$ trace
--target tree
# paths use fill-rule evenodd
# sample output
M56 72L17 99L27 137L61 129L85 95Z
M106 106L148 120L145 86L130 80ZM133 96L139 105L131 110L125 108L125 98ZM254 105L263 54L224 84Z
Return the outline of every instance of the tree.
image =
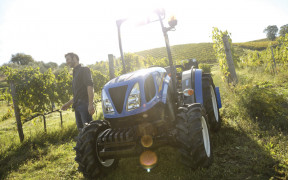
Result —
M278 31L278 27L275 25L270 26L270 25L266 28L265 28L263 32L266 33L266 37L270 40L272 40L272 41L276 39L276 35Z
M21 65L28 65L29 62L34 62L34 58L33 60L32 56L24 54L25 53L18 53L14 55L13 54L10 61L13 63L15 63Z
M64 69L62 68L67 67L67 64L66 63L63 63L59 65L59 69Z
M109 73L109 66L108 61L98 61L94 64L86 66L89 67L91 69L96 70L100 72L105 75L108 75Z
M54 62L47 62L49 63L44 63L44 67L48 69L51 68L53 71L53 69L57 69L58 68L58 64Z
M284 25L280 27L279 35L283 37L285 37L285 34L288 33L288 24Z
M131 72L139 69L143 67L144 66L143 61L140 56L136 55L138 54L129 53L125 53L124 55L124 59L126 67L124 68L126 68L126 72Z
M93 78L94 90L96 93L100 93L102 89L106 82L108 82L109 79L108 76L107 76L103 74L99 71L91 69L92 77Z

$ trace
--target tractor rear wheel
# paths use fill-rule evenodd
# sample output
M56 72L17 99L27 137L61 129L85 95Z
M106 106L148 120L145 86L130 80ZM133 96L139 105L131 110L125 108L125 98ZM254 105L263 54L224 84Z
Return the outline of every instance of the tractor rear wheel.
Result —
M95 179L104 175L108 173L115 168L118 164L118 159L108 159L104 160L99 157L99 152L100 150L101 152L102 148L97 146L97 140L98 136L102 134L105 130L110 129L110 127L109 122L102 120L96 120L98 121L93 121L88 124L85 125L85 126L80 133L78 137L78 140L75 148L74 148L76 152L76 157L75 159L79 165L78 170L83 173L84 177L85 177L89 179Z
M211 131L216 132L221 128L221 119L217 102L217 98L215 90L215 86L213 82L213 80L210 74L203 74L202 83L204 106L207 112L208 116L208 120L210 125Z
M195 169L199 167L208 167L212 162L212 148L210 142L210 135L209 126L207 122L207 118L205 110L201 104L192 104L184 107L179 108L178 118L178 122L176 126L177 130L177 134L176 138L179 144L179 148L181 155L181 161L186 165L191 168Z

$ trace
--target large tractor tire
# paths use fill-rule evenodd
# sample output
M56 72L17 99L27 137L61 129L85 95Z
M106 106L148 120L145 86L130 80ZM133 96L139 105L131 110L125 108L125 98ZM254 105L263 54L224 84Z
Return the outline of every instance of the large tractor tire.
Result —
M179 148L181 155L181 161L187 166L193 169L200 167L208 167L211 165L213 157L212 156L212 150L210 142L210 135L209 126L207 120L207 116L205 110L201 104L192 104L185 107L179 108L178 118L178 122L176 126L177 130L177 134L176 139L179 144Z
M98 136L102 134L105 130L110 129L110 127L109 122L101 120L96 120L98 121L93 121L88 124L85 125L85 126L80 133L78 137L78 140L75 148L74 148L76 152L76 157L75 159L79 165L78 170L83 173L84 177L88 178L89 179L95 179L99 177L103 176L110 172L111 170L115 169L118 164L118 159L108 159L104 160L99 157L99 151L102 151L101 147L97 146L97 143L96 143Z
M217 102L217 98L215 90L215 86L213 82L213 80L210 74L203 74L202 82L203 96L204 106L208 115L208 120L210 125L211 131L216 132L221 128L221 119Z

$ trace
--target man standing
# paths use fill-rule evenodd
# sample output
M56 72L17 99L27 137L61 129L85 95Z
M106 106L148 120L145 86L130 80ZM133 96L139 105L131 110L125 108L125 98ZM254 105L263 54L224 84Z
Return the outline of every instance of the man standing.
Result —
M69 53L65 55L67 65L73 68L73 79L72 83L73 93L73 99L72 99L63 105L61 109L66 110L73 104L72 108L73 107L75 111L75 115L77 127L79 132L81 131L84 126L85 123L90 123L88 122L92 121L92 116L95 112L94 106L93 105L94 91L93 87L93 83L90 70L88 67L84 67L79 64L79 56L74 53Z

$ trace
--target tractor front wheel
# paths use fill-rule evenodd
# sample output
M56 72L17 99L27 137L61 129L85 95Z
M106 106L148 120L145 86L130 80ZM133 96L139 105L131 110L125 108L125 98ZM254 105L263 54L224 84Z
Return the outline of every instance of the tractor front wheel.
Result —
M185 107L179 108L178 118L178 122L176 126L177 130L177 134L176 138L178 142L181 155L182 156L181 161L186 165L191 168L195 169L199 167L208 167L212 162L212 148L210 142L210 135L209 126L207 122L207 118L205 110L201 104L192 104Z
M102 150L101 147L97 146L97 142L98 136L100 136L102 133L110 128L109 122L101 120L96 120L98 121L93 121L86 125L85 126L80 133L78 137L78 140L75 148L74 148L76 152L76 157L75 159L79 165L78 170L83 173L84 177L88 178L89 179L95 179L104 175L108 173L112 170L115 169L118 164L118 159L101 159L99 156L99 152Z

